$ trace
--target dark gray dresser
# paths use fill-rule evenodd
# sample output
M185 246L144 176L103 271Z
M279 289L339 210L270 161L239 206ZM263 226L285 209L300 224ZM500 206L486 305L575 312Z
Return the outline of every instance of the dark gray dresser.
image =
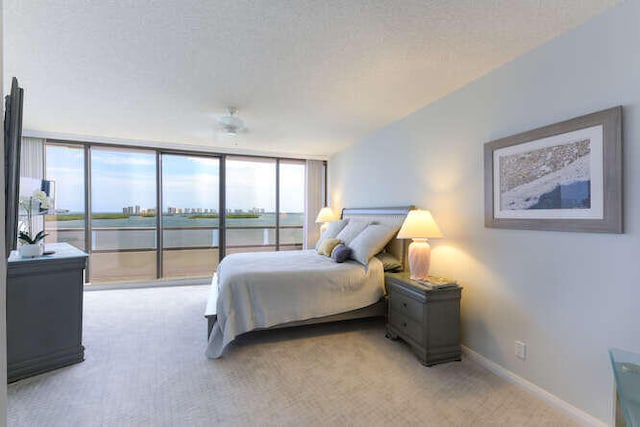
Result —
M53 250L55 254L29 259L23 259L14 251L8 259L7 274L7 370L8 381L12 382L84 360L84 349L82 343L83 273L86 264L87 254L65 243L46 244L46 251Z
M422 364L429 366L445 362L461 360L460 339L460 302L462 288L458 286L442 289L430 289L416 281L410 280L408 271L403 273L385 273L385 279L388 295L387 337L391 339L400 338L409 344Z

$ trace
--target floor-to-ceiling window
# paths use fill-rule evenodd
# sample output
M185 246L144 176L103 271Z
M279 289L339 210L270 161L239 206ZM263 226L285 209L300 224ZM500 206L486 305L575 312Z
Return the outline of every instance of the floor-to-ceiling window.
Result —
M55 182L55 213L46 217L47 242L68 242L90 254L87 280L93 283L142 281L211 276L224 256L231 253L301 249L303 237L305 186L305 162L301 160L218 154L182 152L114 146L102 144L49 141L45 144L46 178ZM158 205L162 214L158 218Z
M226 254L241 252L270 251L276 250L276 225L277 220L276 207L276 159L269 159L238 157L226 157Z
M303 240L303 234L305 202L305 163L302 161L288 160L279 160L279 210L280 214L279 219L279 250L298 250L302 248Z
M192 155L163 154L161 162L162 176L162 253L163 278L199 277L212 275L217 266L219 258L219 217L220 213L219 202L219 188L220 158Z
M100 148L92 147L90 167L91 185L90 199L91 209L91 231L90 278L91 282L98 282L124 280L152 280L157 278L156 253L156 156L154 151L111 148Z
M45 148L45 179L53 181L54 213L45 216L46 242L66 242L80 249L85 250L85 156L84 146L79 145L47 144Z

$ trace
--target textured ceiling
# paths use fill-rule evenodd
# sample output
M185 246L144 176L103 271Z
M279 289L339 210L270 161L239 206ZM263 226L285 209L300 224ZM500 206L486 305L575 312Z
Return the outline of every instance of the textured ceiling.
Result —
M229 148L236 144L238 149L306 155L330 155L375 130L408 114L577 25L619 1L615 0L408 0L386 1L358 0L327 1L307 0L128 0L4 0L4 87L15 74L26 91L24 127L29 130ZM237 106L250 131L233 142L216 136L216 118L229 104Z

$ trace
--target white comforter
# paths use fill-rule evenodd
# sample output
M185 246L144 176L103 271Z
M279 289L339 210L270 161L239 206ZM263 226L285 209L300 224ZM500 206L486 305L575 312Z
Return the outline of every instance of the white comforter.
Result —
M383 296L384 276L382 264L375 256L366 267L354 261L336 263L328 257L318 255L315 250L259 253L245 253L229 255L219 264L217 272L218 282L217 320L210 336L206 354L210 358L217 358L221 356L225 348L234 338L243 333L284 323L331 315L361 308L377 302Z

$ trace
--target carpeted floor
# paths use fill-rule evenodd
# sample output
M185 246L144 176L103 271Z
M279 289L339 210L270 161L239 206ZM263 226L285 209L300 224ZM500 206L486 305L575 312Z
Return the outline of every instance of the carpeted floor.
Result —
M82 363L9 385L9 426L164 426L279 425L303 426L322 425L394 425L465 426L500 425L511 426L572 425L571 421L553 409L472 362L465 360L429 368L421 366L405 345L385 339L383 321L360 321L250 334L241 338L221 360L207 360L204 355L206 330L203 314L207 293L207 286L181 287L85 292L84 341L87 359Z

